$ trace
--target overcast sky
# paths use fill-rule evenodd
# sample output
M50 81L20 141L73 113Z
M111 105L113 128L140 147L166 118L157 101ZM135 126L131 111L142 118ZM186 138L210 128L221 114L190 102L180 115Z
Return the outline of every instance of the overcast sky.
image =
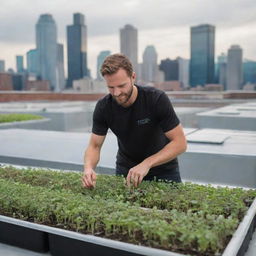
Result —
M88 28L88 65L95 77L96 61L98 53L103 50L109 50L113 53L119 51L119 29L129 23L138 28L139 44L139 61L141 61L143 52L147 45L154 45L158 54L158 63L162 59L167 57L174 58L178 56L189 58L190 52L190 26L208 23L216 26L215 55L217 56L222 52L226 53L231 44L239 44L243 49L244 58L256 60L256 0L43 0L1 0L0 11L0 59L6 60L6 68L11 67L15 69L15 55L25 55L28 50L35 48L35 25L40 15L46 13L52 14L57 26L59 42L64 44L66 61L66 26L72 24L73 13L79 12L85 15Z

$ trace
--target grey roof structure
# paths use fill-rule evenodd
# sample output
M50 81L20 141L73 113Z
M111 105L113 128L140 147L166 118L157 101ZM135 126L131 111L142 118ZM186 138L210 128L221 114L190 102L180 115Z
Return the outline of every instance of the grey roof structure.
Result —
M85 101L87 102L79 101L66 101L56 102L46 101L44 102L18 102L0 103L0 113L30 113L40 115L50 119L46 124L45 120L41 125L37 123L34 125L16 125L12 128L16 128L33 129L50 130L59 131L82 132L90 132L92 125L92 118L93 112L97 101ZM210 108L198 107L175 107L175 111L181 122L184 127L190 127L194 128L198 127L196 115L197 113L202 112ZM11 128L11 125L8 125L8 128Z
M90 101L83 102L77 101L50 102L46 101L47 102L20 102L0 103L0 113L29 113L43 116L51 120L49 122L41 126L42 131L43 130L68 131L83 129L83 131L91 131L92 115L96 102L94 101L90 102ZM38 126L34 126L34 129L38 129Z
M191 128L185 128L185 134L187 135L188 145L187 151L179 157L181 175L184 180L197 181L247 187L256 187L256 132L252 132L228 130L206 129L198 130ZM77 170L82 170L83 166L83 157L84 151L89 141L90 133L79 133L48 131L14 129L0 130L0 139L1 143L0 152L0 162L14 164L62 169ZM98 173L114 173L116 152L117 152L117 142L114 134L109 132L103 145L100 161L98 165Z
M201 129L203 130L198 130L192 133L187 136L188 148L186 152L179 157L181 176L189 180L210 183L223 184L256 188L256 132L218 129Z
M197 116L199 128L209 128L228 129L243 130L247 130L256 131L256 101L246 103L242 104L235 104L215 109L201 113L198 113Z

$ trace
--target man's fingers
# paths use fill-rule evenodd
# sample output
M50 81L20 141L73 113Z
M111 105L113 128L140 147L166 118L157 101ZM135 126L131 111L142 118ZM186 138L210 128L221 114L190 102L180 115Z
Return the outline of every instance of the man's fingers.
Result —
M140 177L143 177L139 174L137 174L134 178L134 186L137 187L140 185L141 181L143 178Z
M87 188L94 188L96 184L96 178L97 178L95 173L90 173L88 174L84 174L82 181L83 181L83 185Z
M140 176L138 181L138 185L140 185L144 177L142 176Z
M89 184L87 179L85 178L87 177L83 177L82 181L84 186L84 187L89 188L90 186L90 184Z
M96 185L96 181L97 177L96 173L92 173L92 186L95 187Z
M130 185L131 181L131 173L129 170L129 172L126 179L127 185L129 188L131 184Z

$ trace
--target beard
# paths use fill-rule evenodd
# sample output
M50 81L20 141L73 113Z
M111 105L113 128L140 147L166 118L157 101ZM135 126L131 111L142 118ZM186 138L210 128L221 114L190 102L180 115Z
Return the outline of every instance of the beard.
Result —
M126 93L121 93L118 97L114 96L113 95L114 100L118 103L117 104L121 105L125 105L130 99L132 95L133 91L133 85L130 90Z

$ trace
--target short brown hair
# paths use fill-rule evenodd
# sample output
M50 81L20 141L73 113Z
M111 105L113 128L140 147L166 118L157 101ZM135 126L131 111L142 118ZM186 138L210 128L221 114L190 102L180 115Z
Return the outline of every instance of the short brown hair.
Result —
M122 54L116 53L118 54L113 54L107 57L106 58L103 63L100 70L103 77L105 76L103 75L110 75L114 74L121 68L125 70L126 71L128 76L131 77L133 73L133 68L131 62L128 58L128 57Z

